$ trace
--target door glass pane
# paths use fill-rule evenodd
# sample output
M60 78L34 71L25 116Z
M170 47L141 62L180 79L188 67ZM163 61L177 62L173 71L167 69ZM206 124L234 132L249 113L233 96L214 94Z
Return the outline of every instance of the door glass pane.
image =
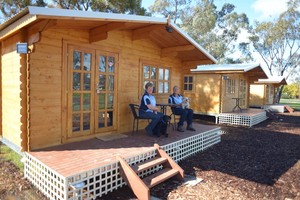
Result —
M100 62L99 71L101 72L105 72L106 70L106 56L100 56Z
M98 102L99 106L98 104L98 109L102 110L100 109L105 109L105 94L99 94L98 97Z
M81 74L79 73L74 72L73 75L73 90L80 90L80 86L81 86L80 82L81 78Z
M114 57L108 57L108 72L114 73L112 72L114 72L115 62Z
M77 51L74 51L73 54L73 69L76 70L80 70L81 60L81 53Z
M150 71L150 67L148 66L144 66L144 77L145 79L149 79Z
M113 124L113 111L108 111L107 116L108 114L107 119L107 126L112 126Z
M73 106L73 111L80 111L80 94L76 93L73 93L73 102L72 100L73 104L72 102Z
M73 132L80 131L80 114L73 114L72 117L72 128Z
M86 91L90 91L91 87L91 74L89 73L84 73L84 90Z
M83 116L83 130L89 130L90 128L90 113L84 113Z
M107 108L109 109L113 109L113 101L114 95L112 94L108 94L108 99L107 100L108 104L107 102Z
M161 68L159 68L159 80L163 80L164 74L164 70Z
M109 75L108 78L108 89L109 91L113 91L114 89L114 76L113 75Z
M105 91L106 89L106 75L99 75L99 82L98 89L101 91Z
M98 115L98 128L104 127L105 119L105 113L103 112L99 112Z
M83 94L83 105L84 111L92 110L91 109L91 105L90 98L91 94Z
M91 54L89 53L85 53L84 56L84 70L86 71L90 71L91 69Z
M169 80L169 79L170 75L169 77L170 72L169 74L169 69L165 69L165 80Z

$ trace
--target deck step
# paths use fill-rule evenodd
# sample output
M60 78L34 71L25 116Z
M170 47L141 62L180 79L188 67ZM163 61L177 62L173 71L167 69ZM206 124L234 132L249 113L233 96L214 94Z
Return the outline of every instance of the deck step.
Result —
M147 187L151 188L168 179L178 174L179 172L178 170L170 168L165 168L151 175L144 178L143 181L146 185Z
M284 106L286 110L290 113L294 112L294 109L289 106L290 105L286 105Z
M167 159L162 157L155 157L151 159L145 161L132 166L132 169L137 173L144 171L158 165L163 163L167 161Z

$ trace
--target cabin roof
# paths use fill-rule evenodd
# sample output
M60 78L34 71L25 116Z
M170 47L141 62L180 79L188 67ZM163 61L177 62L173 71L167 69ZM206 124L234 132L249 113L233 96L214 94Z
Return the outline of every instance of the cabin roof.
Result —
M287 85L287 83L285 77L281 76L273 76L271 77L267 78L269 79L258 79L257 83L256 81L255 83L262 84L276 84L283 85Z
M251 70L255 68L261 68L259 63L244 63L240 64L220 64L202 65L198 65L196 69L191 69L192 72L214 72L218 71L221 72L227 72L225 73L232 72L246 72Z
M201 60L206 60L212 63L216 63L218 61L195 41L175 24L168 19L154 17L133 15L110 13L73 10L28 6L28 7L0 25L0 41L21 29L38 22L42 20L47 20L52 21L55 27L90 31L90 36L93 37L91 32L99 30L107 32L117 30L131 30L133 33L133 40L142 39L149 39L162 49L162 56L176 56L184 62L189 62L196 61L197 64ZM167 31L167 27L172 30L171 31Z

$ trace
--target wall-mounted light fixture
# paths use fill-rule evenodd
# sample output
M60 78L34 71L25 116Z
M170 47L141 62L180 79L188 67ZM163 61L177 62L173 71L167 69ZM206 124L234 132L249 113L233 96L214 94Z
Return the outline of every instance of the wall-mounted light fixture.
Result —
M29 51L28 47L28 43L17 43L16 46L17 50L17 53L22 54L28 54Z

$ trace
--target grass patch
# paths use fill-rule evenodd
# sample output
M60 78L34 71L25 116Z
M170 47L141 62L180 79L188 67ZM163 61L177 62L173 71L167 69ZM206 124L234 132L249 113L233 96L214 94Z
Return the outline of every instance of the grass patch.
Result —
M3 159L11 162L18 168L23 172L24 168L24 164L21 161L22 156L19 155L19 154L12 150L8 147L0 142L0 159Z
M300 111L300 99L281 99L280 102L280 104L286 104L293 108L294 109L298 111Z

